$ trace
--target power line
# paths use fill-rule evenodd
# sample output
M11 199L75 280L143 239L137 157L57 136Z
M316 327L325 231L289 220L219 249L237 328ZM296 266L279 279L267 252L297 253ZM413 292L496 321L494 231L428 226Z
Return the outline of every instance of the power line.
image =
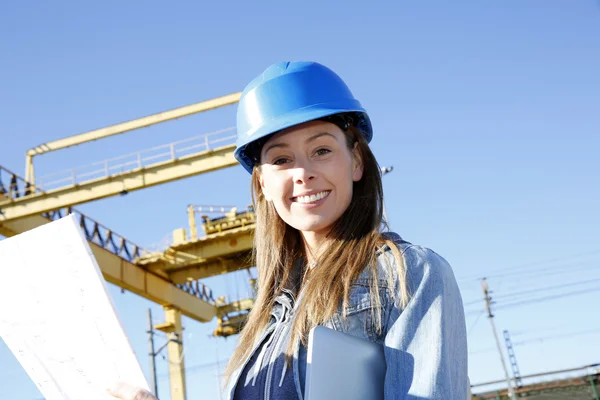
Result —
M514 345L521 345L534 342L542 342L546 340L551 340L569 337L585 335L589 334L600 333L600 329L591 329L593 330L578 331L580 332L562 334L552 335L543 337L528 339L512 343Z
M546 278L558 275L567 274L574 275L575 272L585 272L592 271L596 272L600 271L597 265L587 265L579 268L565 269L555 270L547 269L535 275L526 276L529 274L525 273L519 278L525 278L519 281L518 281L517 285L507 286L508 289L520 287L528 282L527 279L531 279L542 280Z
M465 316L470 316L479 314L482 311L480 310L475 310L471 311L465 312Z
M491 310L491 299L489 295L490 292L488 284L486 280L482 278L481 282L481 286L483 291L485 301L486 309L489 319L497 347L500 359L505 375L507 386L508 394L511 400L516 400L516 397L508 372L504 358L494 322L494 316Z
M556 289L568 287L588 284L594 282L600 281L600 278L596 278L594 279L589 279L581 281L573 282L560 285L548 286L524 291L508 293L492 297L496 300L501 299L508 297L514 297L519 296L536 293L544 291L554 290Z
M202 370L214 368L220 365L222 363L218 362L211 362L209 363L197 364L189 367L185 367L185 370L186 374L189 372L199 371ZM165 377L170 375L167 373L163 373L158 375L160 377Z
M600 249L591 251L580 253L573 254L568 256L559 257L551 259L532 262L522 264L511 267L506 268L502 268L499 272L503 272L515 270L523 271L523 267L536 266L542 264L550 264L557 261L561 261L579 258L586 255L600 254ZM464 280L479 279L481 276L481 274L477 274L459 278L459 280ZM487 275L488 278L494 276L493 271L491 275Z
M474 300L464 303L463 302L463 306L466 306L464 307L471 305L477 304L481 304L482 303L482 299L476 299L478 300Z
M479 314L476 318L474 322L473 322L471 326L468 330L467 332L467 336L469 336L469 335L480 319L483 314L484 316L485 310L481 310Z
M536 303L566 297L588 293L600 291L600 288L592 288L583 290L570 292L558 295L553 295L532 299L511 303L506 304L502 304L494 308L503 309L522 305Z
M562 264L558 266L546 267L534 270L523 271L521 274L513 272L509 274L508 273L503 276L498 276L500 277L515 276L513 275L526 276L532 275L535 276L544 276L542 277L564 273L570 273L576 271L580 271L594 269L598 270L598 266L593 264L589 264L585 262L577 262L579 263ZM578 268L567 268L570 267L577 266L581 266Z
M514 331L514 332L510 334L514 337L515 336L531 335L533 333L537 333L542 332L546 333L550 331L562 331L566 328L564 324L562 325L557 325L548 327L548 326L544 327L530 328L523 330Z
M511 268L516 269L533 265L536 265L552 263L558 261L562 261L577 258L588 255L596 254L600 254L600 248L592 251L573 254L568 256L559 257L547 260L532 262L519 265Z
M599 267L595 266L585 266L587 267L577 269L573 269L550 272L547 272L536 277L529 277L525 276L525 278L535 278L539 280L551 276L560 274L577 272L584 271L588 271L592 269L597 271ZM462 303L465 307L476 304L478 304L482 301L480 299L476 299ZM517 288L517 289L521 286L526 284L527 280L521 280L522 285L510 286L508 288ZM596 280L595 276L589 281ZM506 295L500 295L503 297Z
M221 388L221 378L219 374L220 368L220 363L218 347L218 340L216 336L214 338L215 342L216 356L217 378L218 383L218 387ZM219 398L222 399L222 394L220 389L219 392Z
M589 330L570 333L558 335L554 335L543 337L529 339L513 343L514 346L519 346L524 345L530 343L548 341L555 340L568 337L573 337L580 336L597 333L600 333L600 329L595 329L593 330ZM498 350L494 347L490 347L471 351L469 351L469 354L475 354L494 351Z
M494 303L499 304L494 307L495 310L508 308L528 304L541 302L567 297L600 291L600 287L594 287L581 290L555 294L536 298L527 299L523 299L518 301L506 303ZM465 316L470 316L478 314L482 311L480 310L465 310ZM474 304L476 301L474 301L470 304ZM478 300L479 303L482 300Z
M584 265L584 269L597 268L596 266L588 264L593 261L578 261L578 262L559 264L560 265L547 266L540 268L529 270L519 270L515 271L511 269L507 269L503 272L495 273L485 275L486 279L493 278L499 278L518 275L520 276L541 273L539 274L546 275L548 271L573 271L573 269L565 270L565 267L570 267L580 265ZM475 281L481 278L471 278L467 281ZM460 281L466 281L464 278Z

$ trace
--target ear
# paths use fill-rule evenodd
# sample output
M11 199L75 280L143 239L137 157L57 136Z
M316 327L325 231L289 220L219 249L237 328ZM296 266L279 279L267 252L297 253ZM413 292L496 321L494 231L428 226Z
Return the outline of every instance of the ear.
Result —
M262 174L258 177L259 181L263 195L265 198L265 200L269 202L272 201L272 197L270 196L266 187L264 179L262 175Z
M352 172L352 178L354 182L360 181L363 175L364 169L364 164L360 152L358 148L358 142L355 142L352 152L353 159Z

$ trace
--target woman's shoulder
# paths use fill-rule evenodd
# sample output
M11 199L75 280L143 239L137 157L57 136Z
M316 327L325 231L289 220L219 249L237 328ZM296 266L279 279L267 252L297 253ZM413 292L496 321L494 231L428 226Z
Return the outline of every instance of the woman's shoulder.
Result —
M389 282L399 280L399 272L404 268L406 278L410 287L414 289L426 278L429 279L444 281L449 280L454 282L454 275L451 267L446 259L433 250L427 247L411 243L405 240L398 234L394 232L385 232L384 237L393 243L396 251L386 244L382 249L378 250L377 259L378 271L379 279ZM399 260L395 257L398 255L402 258ZM398 265L399 261L404 265Z

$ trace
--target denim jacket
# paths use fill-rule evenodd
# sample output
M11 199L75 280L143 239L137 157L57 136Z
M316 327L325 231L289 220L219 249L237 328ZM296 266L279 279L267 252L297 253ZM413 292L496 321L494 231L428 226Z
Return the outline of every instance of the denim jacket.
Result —
M381 300L382 329L379 333L372 318L372 307L369 290L372 276L368 268L354 281L350 289L349 304L346 310L347 320L343 319L342 306L325 326L383 345L386 363L386 373L384 385L385 399L423 400L427 399L464 400L468 393L466 328L462 300L453 272L447 261L431 250L405 242L397 234L387 233L388 237L394 241L403 257L406 266L410 300L403 310L398 303L400 295L391 296L398 289L389 286L387 277L391 271L394 282L398 282L393 254L388 248L377 256L378 272L378 283ZM271 333L277 329L279 323L289 322L289 318L281 318L284 313L291 310L290 299L296 300L290 291L277 297L273 311L274 316L261 337L255 344L254 353ZM306 350L298 341L295 345L295 350L292 362L292 370L298 396L302 400L306 367ZM237 382L246 363L232 374L228 389L229 400L233 399ZM289 328L279 331L289 335ZM274 379L269 384L276 385L279 379ZM278 340L283 344L289 340ZM393 268L388 268L388 261Z

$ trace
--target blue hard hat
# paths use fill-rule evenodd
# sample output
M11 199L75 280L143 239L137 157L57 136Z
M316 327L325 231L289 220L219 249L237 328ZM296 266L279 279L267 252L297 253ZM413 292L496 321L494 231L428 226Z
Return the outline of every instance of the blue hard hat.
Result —
M340 77L326 66L313 62L280 62L272 65L247 85L240 98L237 111L237 138L234 156L250 174L257 161L256 149L250 150L248 145L264 142L268 136L282 130L302 123L340 114L349 116L350 123L359 128L368 143L372 137L372 128L370 120L365 110Z

